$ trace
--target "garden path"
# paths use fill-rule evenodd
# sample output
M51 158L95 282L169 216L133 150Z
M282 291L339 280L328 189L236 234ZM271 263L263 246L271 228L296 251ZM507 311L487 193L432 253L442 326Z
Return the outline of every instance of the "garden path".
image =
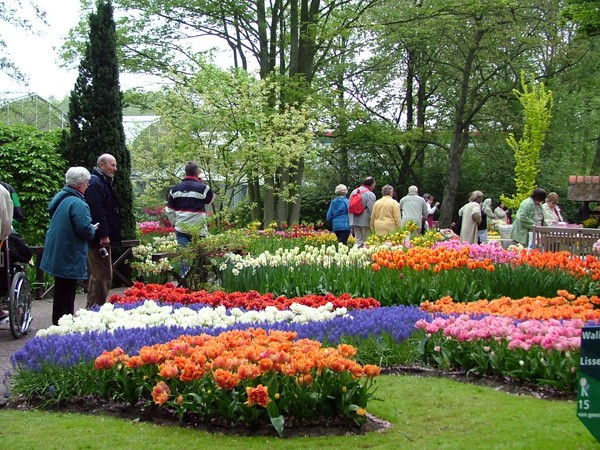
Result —
M27 341L34 338L38 330L46 328L52 325L52 299L43 299L41 300L32 300L32 320L27 334L18 339L14 339L7 324L0 325L0 380L4 380L5 373L12 370L10 359L11 355L24 346ZM75 311L81 308L85 308L86 302L86 294L83 293L76 296L75 305ZM0 404L5 402L4 395L6 392L6 387L4 383L0 383ZM115 288L110 291L109 296L116 293L122 294L125 288Z

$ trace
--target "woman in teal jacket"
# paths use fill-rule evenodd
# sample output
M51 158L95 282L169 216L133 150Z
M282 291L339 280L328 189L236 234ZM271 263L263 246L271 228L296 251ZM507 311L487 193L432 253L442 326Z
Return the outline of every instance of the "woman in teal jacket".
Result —
M49 211L51 219L49 228L46 236L40 268L55 277L53 302L52 323L57 326L60 317L66 314L74 314L74 306L77 284L77 280L86 280L88 275L87 266L88 241L94 237L98 224L92 226L89 206L85 201L83 194L87 188L90 178L90 172L83 167L70 167L66 173L65 178L65 187L55 195L49 204Z
M512 226L511 234L511 238L526 247L529 245L529 232L532 230L533 226L540 226L544 225L544 218L541 204L545 201L546 195L546 191L541 188L535 188L531 196L521 202Z

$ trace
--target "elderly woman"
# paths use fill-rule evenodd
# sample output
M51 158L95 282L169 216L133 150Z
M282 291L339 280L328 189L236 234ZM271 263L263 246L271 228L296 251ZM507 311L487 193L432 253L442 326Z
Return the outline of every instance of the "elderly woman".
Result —
M92 225L89 207L85 201L83 195L87 188L91 175L85 167L72 167L67 170L65 177L65 187L55 195L49 204L50 224L45 240L44 248L40 268L55 277L52 317L52 324L57 325L61 316L68 314L73 314L77 283L78 280L85 280L88 275L88 241L94 237L98 224Z
M550 226L551 225L555 225L559 222L564 222L561 212L561 210L558 206L559 197L557 193L551 192L547 194L545 201L542 205L542 209L544 217L545 223Z
M335 193L336 197L331 201L326 216L326 220L332 224L332 230L335 234L339 243L346 245L350 234L350 230L348 210L349 201L346 197L348 190L346 186L340 183L335 189Z
M488 241L487 237L488 231L488 220L494 220L497 218L492 208L492 198L488 198L483 201L481 206L482 214L482 220L478 227L478 243L487 243Z
M374 203L374 204L371 216L370 227L377 235L384 235L389 234L397 230L401 227L401 218L400 207L398 203L392 196L394 191L393 187L389 185L383 186L381 191L382 197Z
M501 201L499 205L495 208L494 213L498 221L505 223L505 224L509 222L507 213L507 209L503 202Z
M534 226L542 226L544 223L544 217L541 205L546 198L546 191L541 188L535 188L530 197L522 201L516 214L511 231L511 238L526 247L529 245L529 234Z
M478 242L478 227L482 220L482 214L481 203L483 199L483 193L480 191L475 191L470 194L469 202L459 210L459 219L461 222L460 238L461 242L465 242L475 244Z

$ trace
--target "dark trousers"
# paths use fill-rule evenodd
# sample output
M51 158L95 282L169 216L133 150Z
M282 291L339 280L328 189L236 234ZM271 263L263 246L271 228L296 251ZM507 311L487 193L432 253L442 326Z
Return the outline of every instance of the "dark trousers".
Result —
M347 242L350 235L350 230L337 230L339 231L334 231L335 234L339 243L344 243L342 244L347 245Z
M53 325L58 325L58 321L63 315L70 314L74 314L74 308L77 284L77 280L73 279L68 279L59 277L55 277L54 294L53 300L52 319Z

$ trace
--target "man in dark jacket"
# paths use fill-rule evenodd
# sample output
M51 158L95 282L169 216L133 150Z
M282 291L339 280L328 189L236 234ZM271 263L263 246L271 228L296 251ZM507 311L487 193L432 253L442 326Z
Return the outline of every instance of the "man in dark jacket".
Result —
M117 168L117 163L115 157L109 154L102 154L97 161L97 166L93 169L89 185L85 193L85 198L89 206L93 223L98 225L98 229L92 241L90 241L88 256L89 276L87 303L88 309L96 305L104 305L111 287L113 273L112 264L111 245L120 245L121 241L118 199L113 187L113 178Z

